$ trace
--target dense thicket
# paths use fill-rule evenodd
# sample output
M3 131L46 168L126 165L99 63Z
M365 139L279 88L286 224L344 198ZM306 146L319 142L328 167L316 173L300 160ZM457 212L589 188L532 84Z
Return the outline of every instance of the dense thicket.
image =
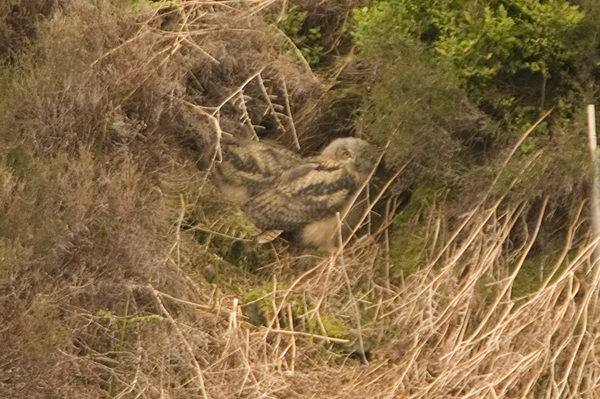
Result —
M508 193L507 201L525 201L531 205L548 196L553 213L561 218L586 196L592 167L587 152L585 106L597 97L595 85L598 75L598 39L595 35L598 12L589 1L574 4L564 1L430 1L374 1L372 6L356 10L354 35L361 63L376 69L361 108L361 124L379 143L392 142L392 156L399 164L410 154L414 156L413 205L439 201L463 214L499 174L497 190ZM504 161L523 134L536 120L552 108L551 114L529 134L507 166ZM514 177L514 173L520 174L518 183L506 192ZM558 222L550 222L554 231Z

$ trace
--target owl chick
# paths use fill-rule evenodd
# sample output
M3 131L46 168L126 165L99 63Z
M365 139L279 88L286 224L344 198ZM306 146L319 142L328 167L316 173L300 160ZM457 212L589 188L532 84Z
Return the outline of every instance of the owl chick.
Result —
M259 228L265 230L284 230L297 234L304 245L314 246L326 251L331 251L340 246L338 230L339 226L337 214L348 215L343 222L342 234L347 235L358 224L367 208L366 197L357 193L368 178L370 172L375 166L374 150L366 141L355 138L342 138L334 141L316 157L290 161L287 154L284 157L288 163L282 163L278 174L267 184L262 185L258 190L249 190L250 195L242 205L242 209L253 223Z

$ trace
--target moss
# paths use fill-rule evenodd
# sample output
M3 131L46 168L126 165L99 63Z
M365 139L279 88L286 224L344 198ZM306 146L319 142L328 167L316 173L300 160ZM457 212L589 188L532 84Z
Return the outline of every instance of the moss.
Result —
M272 297L273 295L273 285L271 283L249 289L244 295L242 308L244 313L252 324L257 325L266 325L269 319L270 319L274 316L273 301Z
M563 241L564 237L559 236L553 238L552 242L543 245L543 252L538 248L533 250L528 254L515 278L511 291L511 298L516 299L522 298L537 291L543 282L549 278L552 282L557 279L568 264L568 256L559 266L554 275L549 276L555 266L563 250L564 245Z
M300 293L292 291L284 298L282 294L287 293L289 288L286 284L279 284L277 293L273 293L273 284L270 283L248 289L244 295L243 304L244 313L252 324L259 325L264 325L275 316L273 305L274 302L278 308L281 307L281 313L277 315L280 325L285 326L289 326L288 303L291 307L292 313L291 317L294 324L294 329L302 328L304 325L309 331L314 332L315 322L312 318L307 318L306 314L310 309L310 304L306 296ZM288 304L281 306L283 300Z
M186 202L192 204L186 210L184 218L186 224L190 227L195 227L200 241L208 237L212 232L216 233L214 237L218 236L233 241L236 239L246 240L251 238L259 232L252 223L247 219L242 211L236 205L223 201L212 186L204 185L198 192L174 192L171 194L174 201L178 200L182 193L188 198Z
M391 244L390 259L392 265L390 277L394 283L399 283L401 279L417 272L423 263L422 259L425 249L426 244L422 235L425 231L424 225L416 229L410 229L411 234L403 234L395 231Z
M257 245L255 238L259 231L246 217L238 206L223 201L211 187L205 185L193 195L189 191L180 193L176 192L171 193L174 204L183 194L193 204L186 209L183 229L192 232L198 242L211 247L213 251L225 261L242 268L244 273L256 273L264 266L274 261L274 254L268 245Z
M331 315L323 315L321 318L326 335L333 338L346 339L350 339L350 329L343 321L336 317Z
M460 197L459 186L451 185L446 181L435 176L424 176L414 184L415 188L412 194L410 202L394 219L390 237L390 256L392 277L395 282L399 282L401 277L405 277L414 273L420 268L428 255L430 227L430 215L436 208L451 207L457 202ZM441 226L440 233L447 226Z

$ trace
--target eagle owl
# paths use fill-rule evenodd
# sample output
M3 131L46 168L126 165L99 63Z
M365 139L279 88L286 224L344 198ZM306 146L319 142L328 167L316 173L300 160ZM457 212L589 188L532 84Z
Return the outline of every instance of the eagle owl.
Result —
M288 231L294 233L304 245L314 246L326 251L332 251L339 246L339 225L337 213L344 217L342 233L347 236L359 222L367 208L367 196L359 192L375 165L374 149L365 141L357 138L342 138L334 141L315 157L301 158L298 154L273 143L257 141L242 141L225 145L223 161L217 166L215 174L216 185L227 199L237 203L252 222L260 229L267 231Z

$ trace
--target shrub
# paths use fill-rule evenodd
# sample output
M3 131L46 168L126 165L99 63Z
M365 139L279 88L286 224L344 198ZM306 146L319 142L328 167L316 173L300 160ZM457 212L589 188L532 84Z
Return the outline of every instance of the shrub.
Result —
M357 43L367 56L374 54L393 56L396 48L403 46L405 42L422 42L426 44L432 61L443 60L449 64L467 89L471 100L478 104L491 101L494 107L506 107L511 104L511 98L520 94L520 88L507 88L505 84L511 81L528 87L536 93L527 100L541 108L548 106L548 81L553 80L553 90L559 93L570 83L563 75L569 71L585 40L578 36L581 32L585 15L578 7L561 0L553 0L542 2L535 0L515 0L476 2L429 0L425 1L403 0L376 1L373 7L360 9L355 14L357 25L355 36ZM491 97L488 90L505 92L501 97Z

